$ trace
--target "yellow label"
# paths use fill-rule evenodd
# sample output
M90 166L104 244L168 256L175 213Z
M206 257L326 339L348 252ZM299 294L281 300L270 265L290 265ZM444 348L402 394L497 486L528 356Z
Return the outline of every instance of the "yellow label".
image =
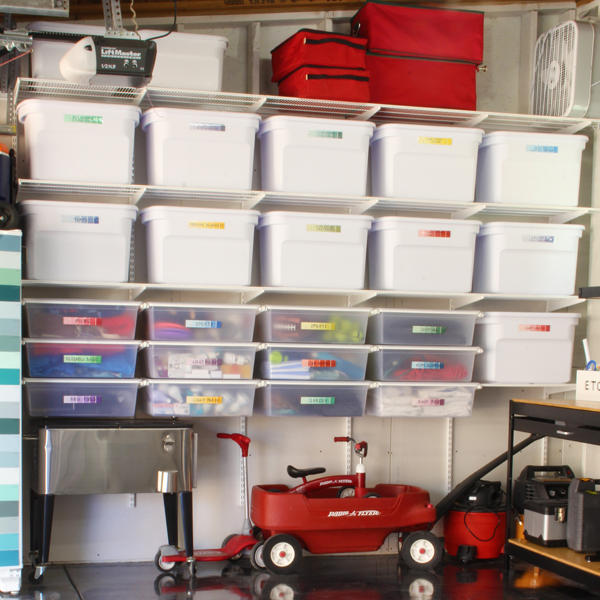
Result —
M311 224L307 224L306 229L310 232L322 232L337 233L341 233L341 226L335 225L325 225Z
M196 221L189 221L188 228L212 229L225 230L225 222L218 222Z
M308 322L301 322L301 330L335 330L335 323L330 323Z
M186 403L193 404L222 404L222 397L195 396L187 396L186 399Z
M418 137L418 144L441 145L452 145L452 138L446 138L424 137Z

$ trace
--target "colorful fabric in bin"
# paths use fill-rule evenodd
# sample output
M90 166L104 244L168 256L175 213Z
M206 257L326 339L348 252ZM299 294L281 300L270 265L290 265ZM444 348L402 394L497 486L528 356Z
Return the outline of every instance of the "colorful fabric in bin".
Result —
M260 376L270 379L287 380L316 380L349 381L364 380L364 369L329 352L318 352L310 360L288 360L288 356L278 351L271 351L269 361L264 363ZM333 364L335 367L323 366L307 366L306 362L317 364L320 362Z
M36 311L34 315L29 317L30 337L65 337L83 339L103 338L108 339L133 339L135 333L136 319L136 313L130 310L114 316L106 317L102 309L94 310L87 309L83 310L78 307L71 308L61 306L44 308ZM65 328L69 328L69 335L65 335ZM108 308L112 313L115 309ZM33 329L38 333L32 334Z

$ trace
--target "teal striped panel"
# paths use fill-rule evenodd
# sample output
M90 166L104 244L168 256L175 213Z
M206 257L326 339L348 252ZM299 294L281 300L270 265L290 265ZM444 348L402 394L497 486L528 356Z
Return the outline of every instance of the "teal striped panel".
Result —
M15 319L20 320L22 313L22 308L20 303L10 302L0 302L0 318L5 319Z
M0 551L13 550L19 550L19 538L18 534L5 534L0 536Z
M19 352L21 349L21 338L16 336L4 336L0 335L0 347L3 351L10 352Z
M0 452L0 465L6 468L18 468L20 465L20 454L17 452Z
M15 302L20 302L21 296L20 290L21 290L20 286L0 285L0 301Z
M21 257L19 253L11 252L4 252L0 251L0 264L4 268L10 269L21 270Z
M18 517L9 517L5 518L0 518L0 534L15 533L19 534L20 530L20 521Z
M11 403L21 403L21 385L14 385L12 386L3 386L1 390L0 397L0 404L4 402Z
M0 503L0 518L13 517L19 517L19 502L15 501L5 501Z
M19 435L0 435L0 452L21 453L21 440Z
M0 284L13 286L20 285L21 281L21 271L17 269L4 268L0 268Z
M0 483L4 485L20 485L20 468L0 468Z
M12 236L7 234L7 232L3 232L0 236L0 251L15 252L21 253L21 236L19 235Z
M12 403L0 402L0 419L20 419L21 415L21 403ZM0 470L5 465L0 464ZM2 393L2 389L0 389L0 396Z
M10 319L0 318L0 335L14 336L21 335L21 323L20 319Z
M18 501L20 496L19 485L0 485L0 502L7 501Z
M0 346L0 368L9 369L20 369L21 365L21 356L20 352L4 352Z
M19 369L0 369L0 385L19 385L21 378Z
M2 419L0 422L0 435L14 435L18 436L20 433L20 419Z
M20 566L19 551L17 550L12 550L10 551L0 551L0 567L12 567L10 566L18 567Z

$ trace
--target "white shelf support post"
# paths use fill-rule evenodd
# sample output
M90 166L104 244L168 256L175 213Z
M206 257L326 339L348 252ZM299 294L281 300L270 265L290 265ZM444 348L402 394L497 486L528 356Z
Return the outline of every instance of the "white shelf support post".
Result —
M453 445L453 418L447 418L447 479L446 484L448 493L452 490L453 484L453 479L452 475L453 467L453 454L454 450Z
M243 457L240 457L240 506L245 506L245 497L246 493L245 484L245 474L244 467L245 469L244 461ZM242 435L247 435L247 421L246 417L240 417L239 432Z
M352 456L353 446L349 442L346 446L346 474L351 476L352 472ZM347 416L346 421L346 437L352 437L352 418Z
M252 22L247 29L247 84L246 89L248 94L259 94L260 88L260 22Z

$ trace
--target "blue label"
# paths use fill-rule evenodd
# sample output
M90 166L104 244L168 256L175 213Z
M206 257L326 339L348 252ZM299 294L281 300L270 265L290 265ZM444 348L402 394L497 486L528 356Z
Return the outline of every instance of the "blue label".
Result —
M99 224L99 216L89 216L67 215L62 215L61 222L66 223L89 224Z
M216 329L221 328L222 324L220 321L196 320L185 320L185 328L201 328Z
M444 369L444 363L438 362L427 362L413 361L411 365L411 369Z
M558 153L558 146L530 145L526 145L526 151L529 152L554 153Z

